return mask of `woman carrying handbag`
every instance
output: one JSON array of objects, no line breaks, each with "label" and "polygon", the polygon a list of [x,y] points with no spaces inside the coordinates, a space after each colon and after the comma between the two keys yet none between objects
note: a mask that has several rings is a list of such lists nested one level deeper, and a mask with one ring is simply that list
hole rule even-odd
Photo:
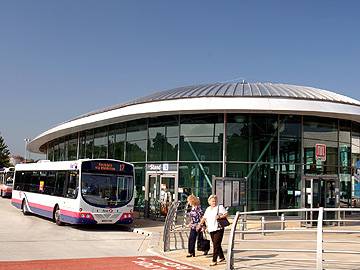
[{"label": "woman carrying handbag", "polygon": [[190,229],[190,232],[188,242],[188,253],[187,257],[195,257],[195,247],[196,239],[198,242],[198,246],[200,246],[205,255],[206,255],[210,247],[207,248],[205,243],[206,241],[207,240],[203,239],[203,234],[201,226],[198,226],[199,223],[203,215],[203,212],[200,206],[200,200],[194,195],[189,195],[187,199],[188,204],[192,207],[188,214],[190,217],[191,221],[189,225]]},{"label": "woman carrying handbag", "polygon": [[[224,224],[229,222],[226,219],[228,215],[226,209],[222,205],[218,205],[217,196],[212,194],[208,199],[209,206],[206,210],[204,215],[199,224],[199,229],[206,221],[207,229],[210,234],[213,244],[213,255],[212,262],[209,266],[215,266],[219,262],[226,261],[224,255],[221,245],[224,233],[224,227],[228,225]],[[222,227],[220,223],[224,223]],[[217,260],[219,256],[219,261]]]}]

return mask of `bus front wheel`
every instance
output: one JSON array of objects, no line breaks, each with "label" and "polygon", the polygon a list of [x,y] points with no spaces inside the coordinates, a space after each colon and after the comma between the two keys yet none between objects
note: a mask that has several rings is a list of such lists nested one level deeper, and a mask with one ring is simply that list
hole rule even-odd
[{"label": "bus front wheel", "polygon": [[60,216],[60,210],[58,206],[56,206],[54,212],[54,222],[59,226],[61,226],[65,224],[61,221]]},{"label": "bus front wheel", "polygon": [[25,200],[23,200],[22,203],[21,208],[22,212],[24,215],[28,215],[29,213],[28,209],[27,211],[27,206]]}]

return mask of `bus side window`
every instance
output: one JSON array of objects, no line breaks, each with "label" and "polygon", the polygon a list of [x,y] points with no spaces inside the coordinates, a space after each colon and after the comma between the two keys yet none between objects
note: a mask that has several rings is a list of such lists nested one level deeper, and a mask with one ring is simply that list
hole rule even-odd
[{"label": "bus side window", "polygon": [[55,194],[56,182],[55,174],[54,171],[48,171],[44,180],[45,182],[45,186],[44,193],[47,194],[52,195],[58,195],[56,194]]},{"label": "bus side window", "polygon": [[64,197],[66,194],[65,185],[66,187],[66,172],[62,171],[57,171],[56,174],[56,182],[55,191],[55,195]]},{"label": "bus side window", "polygon": [[15,190],[19,190],[23,189],[23,176],[24,172],[16,172],[15,177],[14,184],[14,188]]},{"label": "bus side window", "polygon": [[71,198],[76,198],[78,193],[78,174],[76,173],[70,172],[69,174],[68,172],[67,182],[67,186],[66,197]]}]

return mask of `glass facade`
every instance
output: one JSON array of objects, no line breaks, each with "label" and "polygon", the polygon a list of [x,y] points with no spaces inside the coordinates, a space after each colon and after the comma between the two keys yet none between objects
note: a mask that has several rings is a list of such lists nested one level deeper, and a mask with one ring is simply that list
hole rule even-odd
[{"label": "glass facade", "polygon": [[[248,192],[247,196],[248,210],[305,207],[305,177],[333,177],[338,183],[341,206],[350,206],[353,198],[360,197],[360,185],[358,181],[360,173],[360,125],[354,122],[322,117],[266,114],[210,114],[173,115],[141,119],[87,130],[54,140],[47,144],[47,158],[54,161],[67,160],[74,160],[78,158],[113,158],[134,163],[136,176],[136,207],[143,208],[148,164],[173,164],[177,169],[177,187],[184,193],[193,193],[201,198],[203,206],[207,204],[207,198],[212,192],[212,176],[248,177]],[[326,145],[326,158],[319,159],[316,150],[318,145]],[[184,197],[179,193],[179,199]]]}]

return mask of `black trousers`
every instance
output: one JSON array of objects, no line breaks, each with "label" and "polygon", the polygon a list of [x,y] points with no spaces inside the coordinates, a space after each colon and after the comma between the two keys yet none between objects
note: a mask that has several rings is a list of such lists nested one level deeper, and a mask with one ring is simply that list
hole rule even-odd
[{"label": "black trousers", "polygon": [[212,232],[210,232],[210,234],[213,244],[213,262],[216,262],[218,256],[220,259],[224,259],[225,258],[224,255],[221,245],[224,233],[224,229],[222,229]]},{"label": "black trousers", "polygon": [[201,231],[196,231],[196,229],[191,229],[190,232],[188,243],[188,253],[190,254],[194,254],[195,256],[195,248],[196,240],[199,241],[201,241],[203,239],[203,235]]}]

